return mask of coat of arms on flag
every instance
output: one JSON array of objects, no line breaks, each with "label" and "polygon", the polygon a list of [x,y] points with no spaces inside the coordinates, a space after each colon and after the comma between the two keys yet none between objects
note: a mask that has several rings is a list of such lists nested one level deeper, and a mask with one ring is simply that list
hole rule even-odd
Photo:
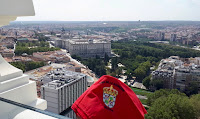
[{"label": "coat of arms on flag", "polygon": [[104,87],[103,90],[103,101],[107,107],[112,108],[114,107],[116,99],[117,94],[118,96],[118,91],[113,88],[113,85],[109,86],[111,87]]}]

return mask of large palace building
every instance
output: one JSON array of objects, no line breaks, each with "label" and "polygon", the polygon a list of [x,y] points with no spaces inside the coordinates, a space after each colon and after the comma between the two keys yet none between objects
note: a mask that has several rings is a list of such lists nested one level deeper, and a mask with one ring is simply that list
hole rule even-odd
[{"label": "large palace building", "polygon": [[60,40],[56,40],[55,43],[56,47],[59,47],[67,49],[71,55],[77,55],[79,56],[88,58],[89,57],[96,57],[97,55],[101,57],[104,57],[106,53],[109,57],[111,54],[111,43],[109,41],[101,40],[97,40],[89,39],[91,40],[83,39],[78,39],[68,40],[64,40],[58,39]]}]

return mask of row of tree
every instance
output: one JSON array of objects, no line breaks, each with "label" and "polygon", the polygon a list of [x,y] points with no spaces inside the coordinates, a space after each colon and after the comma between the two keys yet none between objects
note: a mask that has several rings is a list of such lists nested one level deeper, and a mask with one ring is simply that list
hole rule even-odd
[{"label": "row of tree", "polygon": [[41,61],[42,62],[36,62],[30,61],[32,62],[11,62],[10,64],[20,69],[24,72],[38,68],[46,65],[46,63]]},{"label": "row of tree", "polygon": [[32,41],[34,42],[29,42],[27,43],[23,42],[19,42],[18,41],[17,46],[22,47],[31,47],[35,46],[40,47],[49,47],[49,43],[44,41]]},{"label": "row of tree", "polygon": [[150,75],[146,77],[142,80],[143,85],[148,89],[151,87],[155,88],[154,89],[154,90],[158,90],[164,88],[164,80],[160,79],[152,79],[151,81],[151,75]]},{"label": "row of tree", "polygon": [[35,52],[42,52],[53,51],[60,50],[60,48],[56,48],[52,47],[53,48],[46,47],[42,47],[30,48],[26,47],[16,46],[15,51],[15,55],[19,55],[19,56],[23,54],[24,53],[28,53],[26,54],[31,55]]},{"label": "row of tree", "polygon": [[158,61],[163,58],[168,58],[166,57],[177,55],[184,58],[191,57],[193,57],[200,56],[200,52],[192,49],[184,48],[181,47],[164,44],[157,44],[146,42],[134,41],[122,42],[124,41],[120,41],[112,43],[112,49],[114,49],[114,53],[115,52],[121,56],[121,58],[132,58],[130,57],[136,58],[137,55],[141,55],[143,57],[152,57],[154,61],[155,60]]}]

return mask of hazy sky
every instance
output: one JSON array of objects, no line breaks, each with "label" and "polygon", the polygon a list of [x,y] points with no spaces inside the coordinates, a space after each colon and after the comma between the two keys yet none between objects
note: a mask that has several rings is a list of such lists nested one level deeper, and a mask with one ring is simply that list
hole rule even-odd
[{"label": "hazy sky", "polygon": [[57,21],[134,21],[141,20],[145,21],[152,20],[189,20],[200,21],[200,0],[33,0],[36,14],[34,17],[25,17],[16,19],[19,21]]}]

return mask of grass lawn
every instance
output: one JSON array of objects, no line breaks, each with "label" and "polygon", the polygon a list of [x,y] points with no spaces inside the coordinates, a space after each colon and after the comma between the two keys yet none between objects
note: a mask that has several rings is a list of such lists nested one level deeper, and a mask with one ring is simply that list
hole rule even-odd
[{"label": "grass lawn", "polygon": [[145,99],[140,99],[141,103],[145,105],[147,105],[147,100]]},{"label": "grass lawn", "polygon": [[[137,96],[138,95],[147,96],[151,94],[152,92],[140,89],[136,88],[130,87],[134,92]],[[141,103],[145,105],[147,105],[147,99],[140,99]],[[147,109],[149,108],[144,107]]]},{"label": "grass lawn", "polygon": [[134,92],[136,95],[140,95],[147,96],[152,93],[152,92],[140,89],[136,88],[130,87]]}]

